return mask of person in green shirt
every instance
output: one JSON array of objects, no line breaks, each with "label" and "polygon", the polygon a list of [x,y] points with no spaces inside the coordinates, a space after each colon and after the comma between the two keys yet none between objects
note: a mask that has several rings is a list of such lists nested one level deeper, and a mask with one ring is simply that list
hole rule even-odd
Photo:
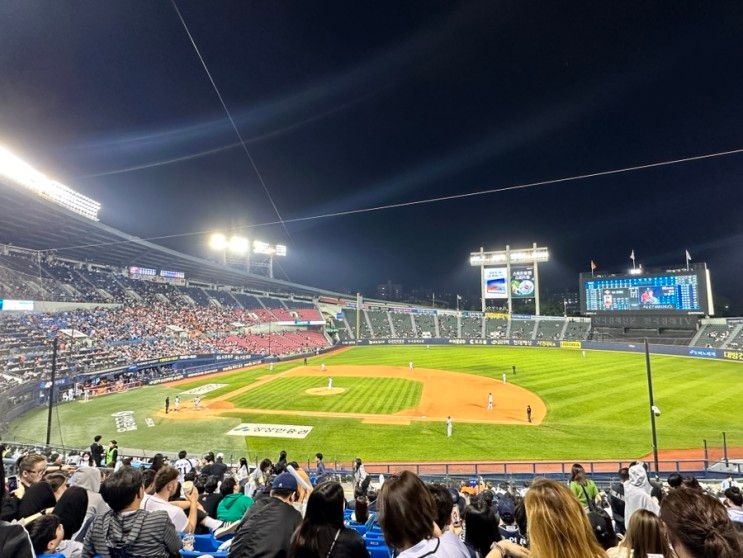
[{"label": "person in green shirt", "polygon": [[579,464],[573,464],[571,472],[571,480],[569,484],[570,489],[579,501],[584,509],[589,509],[595,505],[599,497],[599,490],[593,481],[587,478],[584,468]]},{"label": "person in green shirt", "polygon": [[241,493],[238,482],[232,477],[228,477],[221,483],[220,490],[223,496],[217,508],[217,519],[222,521],[229,522],[237,521],[242,519],[245,513],[253,503],[253,499]]}]

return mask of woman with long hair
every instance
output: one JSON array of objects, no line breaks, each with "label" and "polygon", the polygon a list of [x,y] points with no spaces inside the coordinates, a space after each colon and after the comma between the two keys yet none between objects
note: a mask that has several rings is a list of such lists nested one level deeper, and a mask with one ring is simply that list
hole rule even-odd
[{"label": "woman with long hair", "polygon": [[165,459],[162,453],[156,453],[153,457],[150,467],[150,469],[157,473],[165,464]]},{"label": "woman with long hair", "polygon": [[625,536],[621,543],[608,551],[609,558],[646,558],[648,554],[654,554],[661,555],[665,558],[675,558],[667,542],[666,531],[659,517],[647,510],[641,509],[632,514]]},{"label": "woman with long hair", "polygon": [[362,539],[355,530],[344,527],[344,514],[345,500],[342,486],[336,482],[326,482],[317,486],[310,494],[304,519],[294,535],[289,554],[289,558],[368,558],[369,556]]},{"label": "woman with long hair", "polygon": [[668,538],[677,558],[740,558],[743,554],[743,543],[722,503],[708,494],[688,488],[680,488],[669,493],[663,500],[661,504],[660,516],[668,531]]},{"label": "woman with long hair", "polygon": [[484,498],[478,497],[472,499],[471,503],[466,507],[464,516],[465,534],[465,538],[464,542],[470,552],[470,554],[477,558],[483,558],[488,554],[493,544],[501,539],[499,528],[499,519],[495,512]]},{"label": "woman with long hair", "polygon": [[243,487],[249,476],[249,469],[246,457],[241,457],[239,460],[239,466],[236,473],[237,479],[242,487]]},{"label": "woman with long hair", "polygon": [[597,542],[587,515],[573,493],[561,483],[546,479],[536,479],[527,492],[524,501],[527,517],[528,533],[531,555],[538,558],[606,558],[607,554]]}]

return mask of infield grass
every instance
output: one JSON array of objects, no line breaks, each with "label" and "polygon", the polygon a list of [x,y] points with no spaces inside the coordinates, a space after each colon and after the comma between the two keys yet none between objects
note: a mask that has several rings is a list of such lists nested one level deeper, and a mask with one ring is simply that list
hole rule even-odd
[{"label": "infield grass", "polygon": [[[444,461],[511,459],[626,459],[645,455],[651,450],[645,365],[643,354],[589,351],[585,360],[577,350],[537,348],[421,346],[371,346],[310,359],[310,364],[326,363],[331,376],[333,364],[406,366],[411,359],[418,367],[457,371],[497,378],[507,371],[509,381],[533,391],[545,401],[549,414],[540,426],[469,424],[454,424],[454,437],[447,439],[443,422],[412,422],[409,426],[362,424],[359,420],[234,412],[202,420],[184,421],[155,418],[155,427],[146,427],[145,420],[161,408],[164,399],[202,384],[217,383],[228,385],[206,395],[206,399],[226,394],[270,373],[266,366],[217,377],[203,377],[178,387],[154,386],[80,403],[63,404],[57,408],[52,439],[70,445],[88,445],[96,433],[108,439],[116,437],[122,447],[175,451],[185,448],[196,453],[210,449],[236,455],[245,455],[245,439],[223,435],[240,422],[310,425],[314,428],[305,440],[249,438],[250,456],[273,457],[283,448],[300,462],[322,450],[329,459],[348,460],[358,455],[368,460],[419,460]],[[739,363],[664,356],[652,356],[656,404],[663,410],[657,426],[660,448],[699,448],[704,438],[712,445],[720,447],[722,432],[727,432],[730,446],[743,446],[743,422],[740,417],[743,394],[743,366]],[[312,397],[308,405],[345,405],[343,398],[361,392],[353,411],[387,413],[409,403],[390,403],[389,397],[376,396],[378,390],[362,387],[334,397],[303,396],[299,385],[284,393],[271,393],[288,378],[283,378],[237,396],[240,406],[255,406],[257,392],[262,398],[262,408],[304,410],[302,397]],[[9,439],[44,440],[46,411],[38,408],[12,423]],[[112,412],[133,410],[138,427],[137,431],[115,433]],[[276,366],[273,375],[301,365],[299,361]],[[335,385],[342,388],[350,378],[335,378]],[[327,379],[317,378],[317,387],[325,387]],[[418,395],[406,395],[411,407]],[[511,365],[517,365],[517,375],[511,374]],[[365,384],[379,379],[360,378]]]}]

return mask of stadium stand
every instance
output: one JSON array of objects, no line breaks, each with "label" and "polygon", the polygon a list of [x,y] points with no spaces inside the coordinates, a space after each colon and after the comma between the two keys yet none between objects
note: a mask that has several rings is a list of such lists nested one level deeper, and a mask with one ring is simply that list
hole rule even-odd
[{"label": "stadium stand", "polygon": [[392,336],[388,314],[385,310],[378,310],[367,310],[366,313],[371,323],[375,338],[390,338]]},{"label": "stadium stand", "polygon": [[425,338],[428,337],[432,338],[437,336],[438,338],[435,317],[433,314],[418,314],[413,316],[416,328],[416,336]]},{"label": "stadium stand", "polygon": [[575,341],[587,339],[590,329],[590,321],[576,321],[568,318],[563,337],[564,340],[575,340]]},{"label": "stadium stand", "polygon": [[504,339],[508,337],[508,328],[509,324],[507,319],[486,317],[486,337],[498,339]]},{"label": "stadium stand", "polygon": [[692,346],[700,347],[721,348],[731,337],[733,333],[738,327],[734,324],[729,324],[725,322],[721,324],[717,323],[712,323],[703,325],[699,333],[692,342]]},{"label": "stadium stand", "polygon": [[399,338],[415,338],[415,333],[413,330],[413,322],[410,314],[398,312],[390,312],[395,336]]},{"label": "stadium stand", "polygon": [[537,322],[537,327],[536,340],[558,340],[562,339],[562,333],[565,326],[565,320],[553,320],[539,319]]},{"label": "stadium stand", "polygon": [[521,340],[529,340],[533,338],[537,321],[530,319],[528,320],[512,320],[511,324],[510,335],[511,338]]},{"label": "stadium stand", "polygon": [[[356,309],[349,309],[347,308],[343,310],[346,322],[355,335],[357,326],[357,314]],[[369,324],[367,322],[365,314],[362,312],[359,322],[360,332],[360,337],[363,338],[368,339],[373,337],[372,333],[369,328]]]},{"label": "stadium stand", "polygon": [[454,338],[459,337],[458,330],[458,316],[447,314],[440,314],[437,316],[439,324],[439,331],[441,336],[447,338]]},{"label": "stadium stand", "polygon": [[467,316],[463,315],[460,319],[461,321],[461,338],[482,338],[482,329],[483,319],[479,317]]}]

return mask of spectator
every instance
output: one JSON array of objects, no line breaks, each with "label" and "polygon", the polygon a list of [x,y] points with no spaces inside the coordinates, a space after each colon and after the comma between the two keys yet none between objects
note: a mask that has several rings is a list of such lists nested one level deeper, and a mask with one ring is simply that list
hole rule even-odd
[{"label": "spectator", "polygon": [[660,516],[668,531],[668,538],[678,558],[740,558],[743,554],[743,544],[722,503],[707,494],[686,488],[681,488],[670,493],[664,498],[660,511]]},{"label": "spectator", "polygon": [[244,487],[245,483],[246,483],[249,476],[249,469],[246,457],[241,457],[239,461],[239,465],[236,474],[241,487]]},{"label": "spectator", "polygon": [[44,480],[51,485],[56,500],[59,501],[59,500],[66,490],[68,486],[68,478],[67,474],[60,471],[49,473],[44,476]]},{"label": "spectator", "polygon": [[743,495],[737,486],[731,486],[725,490],[725,504],[728,509],[728,515],[733,522],[738,531],[743,531]]},{"label": "spectator", "polygon": [[369,554],[361,537],[355,530],[345,527],[343,512],[345,500],[342,486],[336,482],[326,482],[317,486],[309,496],[304,519],[294,535],[289,553],[289,558],[368,558]]},{"label": "spectator", "polygon": [[298,502],[302,503],[305,502],[312,489],[312,486],[309,477],[305,471],[300,467],[296,461],[288,463],[287,469],[294,474],[299,477],[298,481]]},{"label": "spectator", "polygon": [[53,509],[57,502],[52,488],[49,483],[42,481],[31,486],[27,489],[24,498],[20,501],[18,510],[19,512],[19,517],[26,521],[30,521],[35,515]]},{"label": "spectator", "polygon": [[204,485],[204,493],[199,496],[199,502],[208,516],[217,519],[217,508],[223,496],[221,492],[217,490],[219,486],[217,478],[213,476],[209,476]]},{"label": "spectator", "polygon": [[149,468],[155,472],[155,473],[161,469],[162,467],[166,465],[164,456],[160,453],[158,453],[153,456],[152,462]]},{"label": "spectator", "polygon": [[55,553],[63,538],[64,530],[60,518],[53,514],[41,516],[33,521],[26,527],[34,550],[37,556]]},{"label": "spectator", "polygon": [[245,492],[246,496],[253,497],[257,491],[265,487],[268,479],[269,472],[273,466],[269,459],[263,459],[259,465],[250,475],[248,481],[245,486]]},{"label": "spectator", "polygon": [[588,510],[597,500],[599,496],[598,488],[592,480],[587,478],[584,468],[579,464],[575,463],[572,467],[571,474],[570,489],[579,501],[585,510]]},{"label": "spectator", "polygon": [[586,514],[572,491],[558,482],[546,479],[536,479],[526,493],[524,501],[527,516],[529,541],[531,554],[539,558],[605,558],[606,553],[596,540]]},{"label": "spectator", "polygon": [[361,459],[357,457],[354,459],[353,466],[353,472],[354,488],[361,488],[362,493],[366,494],[370,480],[366,472]]},{"label": "spectator", "polygon": [[240,521],[253,503],[253,499],[241,493],[239,485],[234,478],[230,477],[222,482],[220,489],[222,497],[217,508],[217,519],[227,522]]},{"label": "spectator", "polygon": [[325,474],[326,470],[323,460],[323,454],[319,452],[317,453],[316,454],[316,476],[319,477]]},{"label": "spectator", "polygon": [[61,497],[54,508],[54,514],[59,517],[64,528],[64,541],[77,540],[77,535],[83,526],[88,508],[88,496],[85,489],[77,486],[69,488]]},{"label": "spectator", "polygon": [[94,438],[94,442],[90,446],[90,455],[92,459],[97,467],[101,467],[104,452],[104,448],[100,443],[102,436],[97,434]]},{"label": "spectator", "polygon": [[94,467],[84,467],[77,470],[73,475],[71,481],[73,485],[85,489],[88,500],[88,506],[85,519],[83,524],[88,525],[96,515],[102,514],[109,510],[107,505],[100,494],[101,478],[100,470]]},{"label": "spectator", "polygon": [[152,470],[152,468],[148,468],[150,469],[146,469],[142,472],[143,476],[143,484],[146,494],[154,494],[154,480],[156,475],[156,471]]},{"label": "spectator", "polygon": [[223,480],[226,473],[229,467],[223,462],[223,453],[217,453],[216,460],[212,467],[212,475],[216,476],[220,482]]},{"label": "spectator", "polygon": [[657,515],[660,509],[658,504],[651,496],[651,486],[648,481],[647,477],[647,473],[642,463],[637,463],[629,468],[629,480],[624,483],[625,501],[625,525],[629,524],[629,519],[636,510],[641,509],[646,509]]},{"label": "spectator", "polygon": [[287,453],[285,450],[281,450],[277,463],[274,466],[274,475],[278,475],[282,473],[286,470],[287,460]]},{"label": "spectator", "polygon": [[161,510],[166,511],[176,531],[180,532],[193,533],[197,524],[197,503],[198,493],[192,490],[188,496],[188,515],[184,510],[170,502],[171,497],[177,493],[178,487],[178,472],[174,467],[167,466],[160,469],[156,475],[153,495],[145,495],[141,500],[140,507],[148,511]]},{"label": "spectator", "polygon": [[118,457],[118,448],[116,440],[112,440],[109,442],[109,446],[105,453],[105,465],[110,468],[115,467]]},{"label": "spectator", "polygon": [[669,475],[667,482],[670,488],[675,489],[681,487],[683,481],[683,477],[678,473],[673,473]]},{"label": "spectator", "polygon": [[500,538],[506,540],[523,547],[527,547],[527,541],[525,535],[521,531],[516,521],[515,514],[515,500],[508,494],[504,494],[498,499],[497,506],[497,510],[499,521],[498,527]]},{"label": "spectator", "polygon": [[101,488],[102,497],[111,509],[107,512],[95,518],[85,538],[83,556],[89,558],[97,554],[104,558],[114,558],[118,556],[144,556],[156,558],[167,558],[178,553],[181,547],[181,541],[167,513],[160,511],[149,512],[139,508],[144,494],[141,471],[128,467],[123,467],[104,482]]},{"label": "spectator", "polygon": [[355,498],[355,506],[352,515],[351,519],[357,523],[361,524],[365,524],[369,518],[368,501],[365,496],[359,496]]},{"label": "spectator", "polygon": [[499,532],[498,518],[493,510],[488,504],[487,499],[480,497],[474,497],[471,501],[470,505],[466,507],[464,519],[465,531],[465,538],[464,542],[469,551],[470,555],[476,558],[484,558],[489,552],[493,544],[501,540]]},{"label": "spectator", "polygon": [[236,532],[229,553],[229,558],[250,558],[258,556],[262,558],[285,558],[288,554],[293,533],[302,521],[302,516],[291,504],[297,500],[297,481],[291,473],[286,472],[275,477],[271,486],[270,498],[259,498],[245,515]]},{"label": "spectator", "polygon": [[452,557],[461,556],[467,558],[469,555],[467,548],[461,540],[458,535],[453,532],[452,528],[454,503],[452,495],[446,487],[436,484],[428,487],[434,502],[436,513],[435,523],[442,534],[440,537],[442,549],[442,553]]},{"label": "spectator", "polygon": [[622,535],[625,533],[626,529],[624,518],[625,503],[624,498],[624,483],[629,480],[629,469],[626,467],[621,467],[618,472],[619,482],[612,482],[608,494],[608,500],[612,512],[612,516],[615,526],[616,533]]},{"label": "spectator", "polygon": [[14,558],[35,558],[35,554],[27,531],[20,524],[11,524],[4,521],[0,521],[0,556],[10,556]]},{"label": "spectator", "polygon": [[619,545],[607,551],[609,558],[622,558],[645,557],[649,554],[661,555],[665,558],[674,558],[667,541],[665,529],[659,517],[648,510],[640,509],[635,512],[630,519],[629,527],[623,540]]},{"label": "spectator", "polygon": [[17,489],[5,495],[2,499],[2,504],[0,510],[0,520],[7,521],[11,521],[22,517],[19,513],[19,507],[21,502],[25,495],[27,489],[34,484],[41,481],[46,470],[46,459],[42,454],[31,453],[20,459],[17,466],[19,485]]},{"label": "spectator", "polygon": [[178,472],[178,479],[181,484],[185,481],[185,476],[189,473],[194,469],[193,465],[189,459],[187,459],[187,453],[185,450],[181,450],[178,454],[178,460],[174,463],[174,467]]}]

